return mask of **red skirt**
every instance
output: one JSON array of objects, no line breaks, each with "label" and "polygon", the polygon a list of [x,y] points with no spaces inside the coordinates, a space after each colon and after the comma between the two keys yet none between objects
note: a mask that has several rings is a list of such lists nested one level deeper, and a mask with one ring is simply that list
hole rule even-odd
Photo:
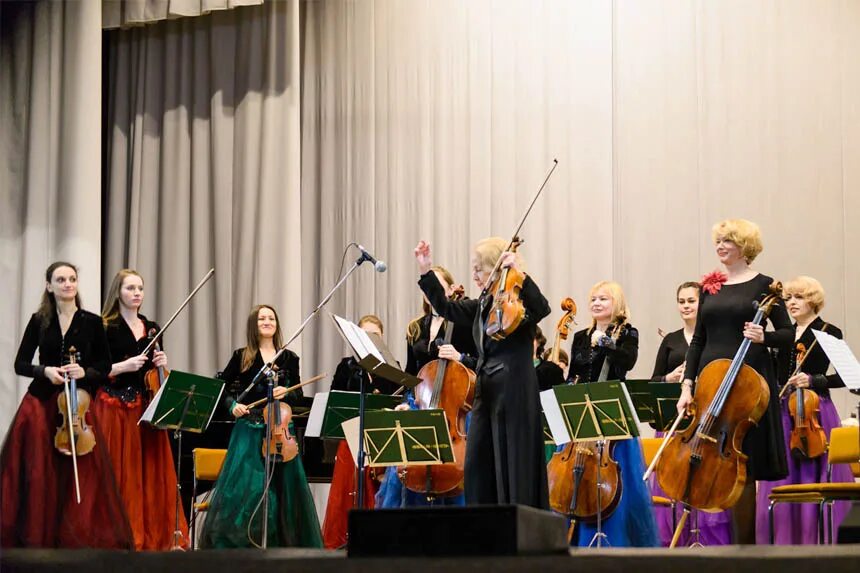
[{"label": "red skirt", "polygon": [[[344,546],[347,541],[347,518],[349,510],[355,506],[356,479],[356,465],[352,457],[346,440],[342,440],[337,451],[323,528],[323,543],[326,548],[335,549]],[[365,479],[364,508],[371,509],[375,508],[375,494],[379,487],[378,481],[371,476],[369,468],[365,470]]]},{"label": "red skirt", "polygon": [[133,549],[132,534],[101,434],[93,422],[95,417],[91,411],[85,420],[93,427],[97,446],[88,454],[77,458],[81,498],[80,505],[76,500],[72,459],[54,449],[54,437],[58,420],[57,393],[43,402],[28,393],[22,400],[0,452],[0,539],[3,547],[82,548]]},{"label": "red skirt", "polygon": [[[137,424],[145,409],[142,401],[124,402],[99,390],[93,407],[113,468],[133,533],[135,548],[139,550],[166,550],[172,547],[176,515],[176,475],[168,435],[164,430],[157,430],[146,424]],[[179,508],[179,528],[183,535],[183,548],[188,546],[188,527],[184,512]]]}]

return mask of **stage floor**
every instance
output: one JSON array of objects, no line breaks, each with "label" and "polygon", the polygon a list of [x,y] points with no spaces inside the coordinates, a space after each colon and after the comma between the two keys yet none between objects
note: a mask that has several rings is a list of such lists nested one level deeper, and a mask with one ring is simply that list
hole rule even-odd
[{"label": "stage floor", "polygon": [[259,573],[263,570],[322,573],[345,573],[371,571],[375,573],[451,573],[455,571],[474,573],[517,573],[527,571],[546,573],[578,571],[602,572],[670,573],[684,571],[699,573],[784,573],[795,572],[816,573],[859,572],[860,568],[860,545],[772,547],[768,546],[726,547],[670,550],[664,549],[576,549],[565,555],[502,557],[349,559],[344,552],[299,549],[202,551],[185,553],[141,553],[53,550],[9,550],[3,552],[0,567],[3,573],[67,573],[71,571],[86,571],[90,573],[159,573],[165,571],[189,573]]}]

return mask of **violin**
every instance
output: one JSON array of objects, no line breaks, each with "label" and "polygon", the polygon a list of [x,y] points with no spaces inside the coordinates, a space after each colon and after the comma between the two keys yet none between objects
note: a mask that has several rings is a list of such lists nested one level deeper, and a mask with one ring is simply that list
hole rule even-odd
[{"label": "violin", "polygon": [[[261,450],[264,458],[269,454],[276,462],[287,462],[295,458],[298,454],[298,446],[295,438],[288,429],[292,418],[292,411],[289,405],[281,400],[275,400],[271,405],[264,408],[263,413],[264,423],[270,427],[269,440],[264,437]],[[279,375],[276,366],[271,370],[276,386]]]},{"label": "violin", "polygon": [[[658,483],[670,498],[702,511],[717,512],[731,508],[739,500],[747,479],[747,456],[740,451],[744,438],[749,429],[761,419],[769,403],[770,391],[765,379],[755,369],[743,363],[752,341],[745,338],[731,361],[727,359],[715,360],[706,365],[699,375],[695,394],[690,407],[691,422],[686,428],[664,439],[664,448],[656,466]],[[773,283],[770,292],[758,306],[753,323],[759,325],[781,298],[781,283]]]},{"label": "violin", "polygon": [[[486,334],[495,340],[503,340],[517,329],[525,317],[525,308],[520,296],[523,285],[525,274],[518,270],[507,267],[494,274],[488,290],[493,293],[493,301],[485,329]],[[519,237],[514,237],[507,250],[514,253],[522,242]]]},{"label": "violin", "polygon": [[[163,367],[155,367],[146,371],[144,375],[144,386],[149,396],[150,401],[153,399],[160,389],[170,372],[169,370]],[[156,339],[153,349],[156,351],[161,351],[160,345]],[[148,336],[152,339],[156,334],[155,329],[150,329]]]},{"label": "violin", "polygon": [[[809,389],[795,388],[788,400],[788,407],[793,426],[790,437],[790,452],[796,459],[815,459],[824,454],[827,448],[827,437],[819,421],[820,398],[817,393]],[[793,375],[798,374],[808,352],[804,344],[798,342],[796,346],[797,366]]]},{"label": "violin", "polygon": [[[476,373],[457,361],[439,358],[425,364],[418,373],[418,377],[421,381],[414,389],[415,400],[419,409],[443,409],[448,426],[455,461],[451,463],[432,465],[402,466],[398,468],[397,474],[405,487],[411,491],[424,494],[431,500],[437,497],[456,496],[463,492],[464,474],[464,465],[466,450],[466,416],[471,409],[474,400]],[[454,328],[450,322],[444,321],[445,335],[442,344],[451,344]],[[450,298],[455,301],[464,297],[464,289],[461,285],[456,287]]]},{"label": "violin", "polygon": [[575,319],[577,308],[575,301],[571,297],[567,297],[561,301],[561,307],[564,313],[557,325],[555,339],[550,354],[549,360],[557,364],[559,360],[561,341],[567,340],[570,330],[571,324],[576,324]]},{"label": "violin", "polygon": [[[82,389],[77,388],[76,380],[64,373],[64,388],[57,398],[58,409],[62,419],[61,424],[57,427],[54,439],[54,446],[60,453],[72,456],[77,502],[80,503],[80,488],[77,461],[77,457],[92,452],[96,444],[95,436],[92,429],[87,423],[86,418],[91,399],[89,393]],[[69,364],[76,364],[79,356],[75,348],[71,346],[68,357]]]}]

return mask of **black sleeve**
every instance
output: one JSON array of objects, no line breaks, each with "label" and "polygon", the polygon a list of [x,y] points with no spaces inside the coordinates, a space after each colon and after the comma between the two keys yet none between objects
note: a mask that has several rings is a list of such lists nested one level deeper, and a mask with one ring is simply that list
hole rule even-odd
[{"label": "black sleeve", "polygon": [[329,390],[340,391],[348,391],[350,386],[350,381],[354,370],[351,367],[351,357],[345,357],[340,362],[337,367]]},{"label": "black sleeve", "polygon": [[568,375],[568,383],[573,383],[578,375],[585,382],[589,382],[591,365],[590,358],[590,343],[588,329],[575,333],[570,351],[570,361]]},{"label": "black sleeve", "polygon": [[525,308],[527,321],[536,324],[551,313],[551,308],[549,303],[540,290],[538,286],[529,275],[526,275],[520,294],[521,299]]},{"label": "black sleeve", "polygon": [[87,366],[85,370],[86,375],[84,380],[80,384],[92,394],[107,377],[111,370],[112,365],[109,347],[103,323],[99,316],[87,314],[91,339],[90,342],[90,355],[86,360]]},{"label": "black sleeve", "polygon": [[474,371],[477,367],[478,360],[477,357],[467,354],[463,353],[461,357],[461,363],[466,367]]},{"label": "black sleeve", "polygon": [[478,300],[470,299],[459,301],[450,301],[446,295],[443,288],[433,271],[429,271],[419,278],[418,284],[428,299],[432,307],[442,316],[455,324],[470,325],[472,324],[478,311],[479,305]]},{"label": "black sleeve", "polygon": [[766,331],[764,335],[764,344],[770,348],[788,348],[794,342],[794,329],[784,303],[781,299],[778,299],[776,304],[772,307],[769,317],[770,321],[774,328],[774,331]]},{"label": "black sleeve", "polygon": [[652,381],[664,381],[664,377],[669,373],[668,363],[669,349],[667,342],[667,337],[663,337],[657,353],[654,367],[652,375]]},{"label": "black sleeve", "polygon": [[407,341],[407,356],[405,372],[412,375],[417,375],[418,371],[417,366],[417,360],[414,352],[413,345]]},{"label": "black sleeve", "polygon": [[44,366],[33,363],[33,359],[38,348],[41,326],[41,321],[34,313],[28,323],[18,349],[14,364],[14,368],[17,375],[33,378],[37,380],[48,382],[47,378],[44,375]]},{"label": "black sleeve", "polygon": [[621,370],[626,373],[633,369],[638,358],[638,349],[639,339],[638,330],[634,327],[628,325],[623,333],[620,337],[614,349],[608,349],[608,356],[612,364],[616,367],[616,371]]},{"label": "black sleeve", "polygon": [[[695,381],[699,370],[699,364],[703,350],[707,341],[707,338],[703,320],[698,319],[686,356],[686,366],[683,378]],[[702,290],[700,295],[698,309],[698,317],[701,318],[702,314],[701,312],[704,302],[709,295],[706,291]]]},{"label": "black sleeve", "polygon": [[[291,351],[285,350],[279,362],[282,363],[278,366],[283,370],[284,374],[279,380],[279,384],[286,387],[290,387],[301,383],[300,372],[300,360],[297,354]],[[286,398],[287,403],[293,405],[299,402],[303,393],[301,388],[289,392]]]},{"label": "black sleeve", "polygon": [[[242,350],[240,349],[233,352],[230,360],[227,365],[220,374],[220,379],[224,381],[228,385],[237,380],[240,374]],[[227,392],[223,392],[222,404],[228,413],[231,413],[235,401],[234,397]]]}]

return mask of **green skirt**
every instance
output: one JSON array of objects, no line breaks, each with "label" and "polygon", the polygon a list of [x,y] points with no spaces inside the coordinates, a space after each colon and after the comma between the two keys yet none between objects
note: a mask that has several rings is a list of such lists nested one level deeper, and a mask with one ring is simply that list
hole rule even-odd
[{"label": "green skirt", "polygon": [[[263,507],[260,501],[264,487],[265,469],[261,448],[264,437],[264,425],[239,419],[233,430],[226,458],[215,487],[202,531],[201,548],[242,548],[262,544]],[[304,547],[322,547],[321,531],[317,514],[300,456],[288,462],[276,464],[268,495],[269,503],[267,538],[269,547],[299,546]]]}]

